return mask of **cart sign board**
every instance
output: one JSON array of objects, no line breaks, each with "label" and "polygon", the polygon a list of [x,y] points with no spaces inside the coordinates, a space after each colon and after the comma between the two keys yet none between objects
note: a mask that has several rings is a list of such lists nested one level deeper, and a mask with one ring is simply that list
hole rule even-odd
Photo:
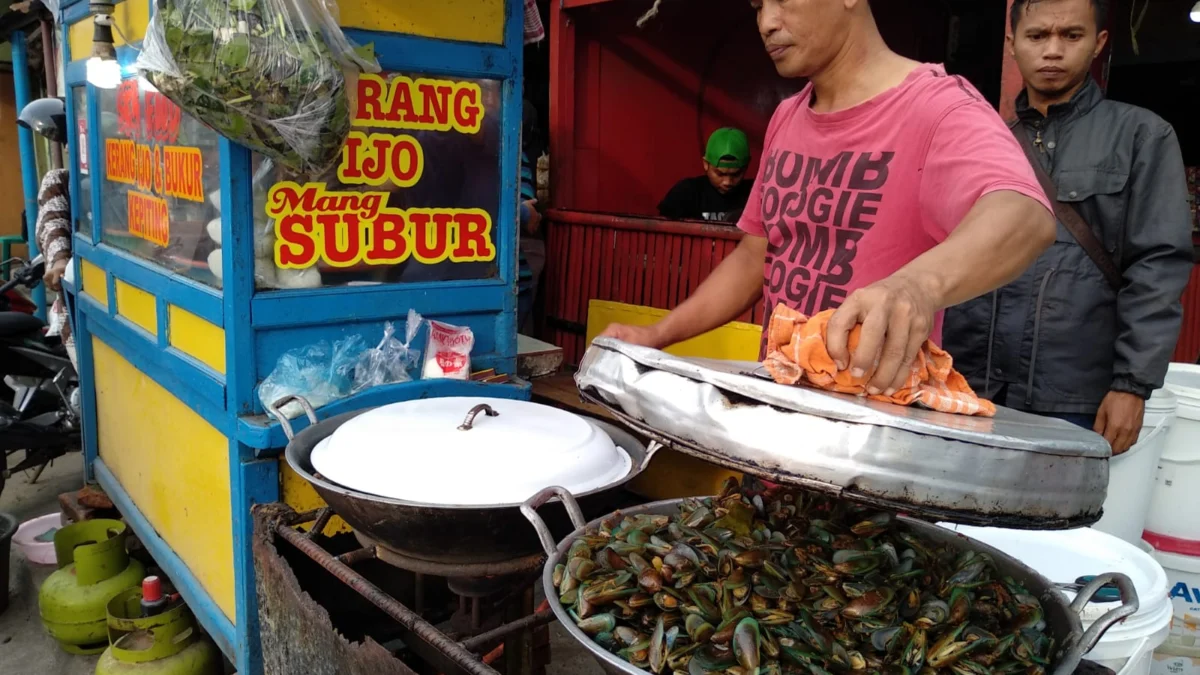
[{"label": "cart sign board", "polygon": [[493,218],[499,202],[498,143],[497,124],[485,125],[493,113],[487,100],[497,89],[485,81],[440,79],[392,74],[362,74],[358,81],[353,128],[343,148],[335,179],[328,183],[283,181],[273,184],[266,198],[266,215],[273,221],[275,234],[275,263],[278,268],[385,266],[416,263],[422,266],[494,262],[496,255]]},{"label": "cart sign board", "polygon": [[117,91],[117,130],[121,137],[110,137],[105,140],[105,172],[107,180],[132,186],[127,193],[128,230],[131,234],[165,248],[170,240],[170,210],[165,197],[169,196],[203,204],[205,198],[202,154],[199,148],[178,145],[182,115],[181,109],[157,91],[145,91],[138,77],[122,81]]}]

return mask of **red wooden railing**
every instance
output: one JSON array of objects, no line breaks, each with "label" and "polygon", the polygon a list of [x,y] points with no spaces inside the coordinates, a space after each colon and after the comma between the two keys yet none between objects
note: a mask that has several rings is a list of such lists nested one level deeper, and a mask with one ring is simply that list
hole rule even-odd
[{"label": "red wooden railing", "polygon": [[[588,305],[592,298],[671,310],[690,295],[717,265],[737,246],[742,234],[735,227],[551,209],[548,215],[547,263],[544,274],[546,338],[563,348],[565,361],[576,365],[584,353]],[[762,323],[762,308],[758,307],[743,317],[744,321]]]}]

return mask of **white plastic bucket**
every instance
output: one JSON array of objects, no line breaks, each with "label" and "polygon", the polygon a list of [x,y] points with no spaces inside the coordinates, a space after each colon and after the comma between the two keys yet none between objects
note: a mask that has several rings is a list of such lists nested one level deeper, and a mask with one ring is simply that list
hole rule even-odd
[{"label": "white plastic bucket", "polygon": [[1164,568],[1168,580],[1169,594],[1173,607],[1173,615],[1168,642],[1174,647],[1181,647],[1191,650],[1200,650],[1200,557],[1155,550],[1153,556]]},{"label": "white plastic bucket", "polygon": [[1158,390],[1147,403],[1143,426],[1138,442],[1123,454],[1115,456],[1109,461],[1109,483],[1101,520],[1093,526],[1097,530],[1113,535],[1135,546],[1141,541],[1155,487],[1155,482],[1159,464],[1170,430],[1175,419],[1176,397],[1168,391]]},{"label": "white plastic bucket", "polygon": [[1166,380],[1166,388],[1176,395],[1178,403],[1175,421],[1169,433],[1160,460],[1155,485],[1144,529],[1151,533],[1185,540],[1200,541],[1200,520],[1197,516],[1195,494],[1200,485],[1200,365],[1179,364],[1171,364]]},{"label": "white plastic bucket", "polygon": [[[1200,675],[1200,650],[1177,650],[1165,645],[1155,652],[1151,669],[1151,675]],[[1189,654],[1175,653],[1179,651],[1189,651]]]},{"label": "white plastic bucket", "polygon": [[1165,387],[1154,391],[1151,397],[1146,402],[1143,423],[1139,438],[1139,443],[1161,424],[1169,428],[1173,427],[1177,416],[1178,398],[1170,389]]},{"label": "white plastic bucket", "polygon": [[[1119,571],[1130,577],[1139,596],[1140,606],[1137,613],[1107,631],[1096,647],[1084,657],[1111,669],[1120,675],[1147,675],[1150,671],[1153,653],[1167,638],[1171,623],[1172,606],[1167,596],[1168,586],[1167,577],[1161,565],[1137,547],[1111,535],[1088,528],[1068,531],[1024,531],[951,525],[951,529],[990,545],[1016,558],[1054,582],[1071,583],[1083,576]],[[1085,609],[1082,616],[1085,629],[1093,622],[1114,607],[1116,603],[1091,603]]]}]

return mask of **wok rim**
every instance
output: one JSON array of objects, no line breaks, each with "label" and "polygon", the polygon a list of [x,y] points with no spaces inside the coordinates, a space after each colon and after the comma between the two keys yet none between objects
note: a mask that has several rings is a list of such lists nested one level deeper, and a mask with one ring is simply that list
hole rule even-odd
[{"label": "wok rim", "polygon": [[[285,447],[284,456],[290,468],[316,489],[330,492],[346,498],[405,508],[436,509],[459,511],[502,509],[520,509],[523,502],[496,504],[466,504],[430,503],[395,499],[353,489],[318,477],[301,463],[312,466],[311,455],[319,443],[333,434],[342,425],[354,418],[375,409],[371,407],[344,413],[310,425],[295,435]],[[578,494],[572,493],[577,500],[624,486],[643,472],[648,452],[647,447],[631,433],[606,420],[571,413],[595,425],[612,439],[618,450],[626,454],[631,460],[630,469],[621,477],[609,483]]]},{"label": "wok rim", "polygon": [[[1070,609],[1070,604],[1062,594],[1056,591],[1053,582],[1018,559],[985,543],[963,534],[909,516],[897,515],[899,522],[922,531],[932,530],[948,539],[959,538],[970,543],[973,549],[991,556],[996,560],[1013,565],[1039,584],[1039,588],[1029,588],[1043,604],[1050,602],[1058,606],[1065,617],[1069,629],[1066,635],[1050,635],[1056,640],[1057,658],[1062,659],[1046,672],[1055,675],[1073,672],[1083,660],[1083,655],[1073,653],[1084,633],[1080,615]],[[606,672],[617,672],[640,675],[651,672],[633,665],[599,646],[575,624],[560,601],[553,580],[554,568],[567,554],[572,543],[587,530],[618,513],[625,516],[649,513],[660,513],[665,509],[675,509],[688,497],[653,502],[607,514],[588,522],[565,537],[558,544],[553,554],[547,556],[542,575],[543,592],[557,621],[572,638],[581,643]]]}]

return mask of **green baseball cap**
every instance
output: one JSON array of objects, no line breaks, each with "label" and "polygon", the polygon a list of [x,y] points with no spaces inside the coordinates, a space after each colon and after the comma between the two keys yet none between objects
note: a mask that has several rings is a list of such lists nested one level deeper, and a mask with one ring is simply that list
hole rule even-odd
[{"label": "green baseball cap", "polygon": [[750,152],[748,140],[746,134],[739,129],[726,127],[718,129],[709,137],[704,158],[711,165],[721,168],[745,168],[750,163]]}]

